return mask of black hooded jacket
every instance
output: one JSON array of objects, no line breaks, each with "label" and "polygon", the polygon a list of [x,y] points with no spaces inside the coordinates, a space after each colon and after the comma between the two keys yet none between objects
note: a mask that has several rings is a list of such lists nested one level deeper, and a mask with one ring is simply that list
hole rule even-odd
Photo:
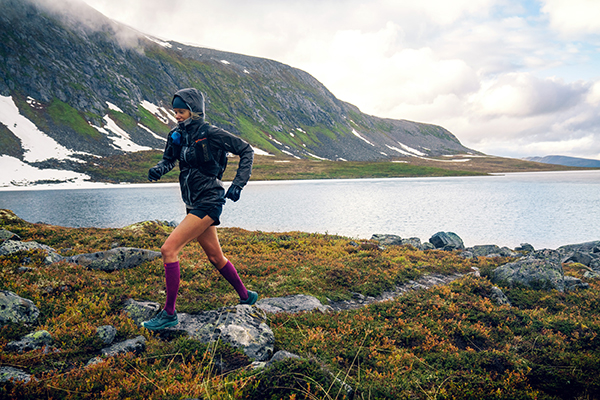
[{"label": "black hooded jacket", "polygon": [[205,106],[203,93],[194,88],[187,88],[177,92],[174,97],[178,96],[187,104],[191,111],[197,114],[200,118],[189,118],[181,123],[169,133],[162,160],[156,165],[162,176],[172,170],[179,159],[180,171],[179,180],[183,200],[188,208],[225,204],[224,189],[221,179],[223,171],[220,161],[226,160],[226,153],[230,153],[240,156],[239,166],[232,184],[243,188],[250,179],[254,153],[252,147],[242,139],[218,127],[205,123]]}]

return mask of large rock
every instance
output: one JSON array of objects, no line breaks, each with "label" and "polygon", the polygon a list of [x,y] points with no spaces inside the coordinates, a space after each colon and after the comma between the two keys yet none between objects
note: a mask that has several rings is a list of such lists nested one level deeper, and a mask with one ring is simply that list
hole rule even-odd
[{"label": "large rock", "polygon": [[107,348],[103,348],[101,351],[102,355],[109,357],[113,357],[121,354],[125,354],[131,352],[138,354],[145,350],[146,337],[140,335],[132,339],[129,339],[122,342],[117,343]]},{"label": "large rock", "polygon": [[256,306],[267,313],[280,313],[278,312],[294,313],[317,310],[323,312],[331,310],[331,307],[324,306],[316,297],[300,294],[298,295],[292,295],[284,297],[270,298],[265,298],[258,301]]},{"label": "large rock", "polygon": [[96,330],[98,337],[102,340],[104,344],[109,345],[112,343],[116,335],[117,331],[112,325],[105,325],[98,327]]},{"label": "large rock", "polygon": [[221,340],[243,350],[247,356],[258,361],[268,360],[274,349],[274,336],[272,331],[266,323],[266,314],[258,308],[245,305],[239,305],[232,307],[228,307],[195,314],[179,314],[179,324],[169,330],[185,330],[192,337],[206,343]]},{"label": "large rock", "polygon": [[22,240],[21,239],[18,235],[14,233],[4,229],[0,229],[0,241],[11,240],[18,241]]},{"label": "large rock", "polygon": [[34,241],[23,242],[16,240],[5,240],[0,247],[0,256],[13,254],[22,251],[40,250],[45,251],[48,255],[45,261],[48,264],[59,261],[63,259],[52,247],[38,243]]},{"label": "large rock", "polygon": [[472,247],[465,249],[473,254],[473,256],[480,257],[496,256],[507,257],[514,257],[518,256],[518,253],[514,252],[507,247],[500,247],[496,245],[477,245]]},{"label": "large rock", "polygon": [[465,248],[462,239],[456,234],[452,232],[439,232],[430,237],[429,241],[436,249],[451,250],[459,249],[462,250]]},{"label": "large rock", "polygon": [[124,269],[137,267],[144,262],[153,260],[161,256],[160,252],[142,249],[123,247],[119,247],[114,249],[92,253],[76,255],[65,259],[67,262],[74,263],[84,266],[90,269],[105,271],[109,272]]},{"label": "large rock", "polygon": [[415,237],[409,238],[404,238],[404,239],[399,236],[390,234],[373,234],[370,240],[374,240],[378,241],[380,245],[384,246],[395,245],[410,245],[420,250],[424,250],[424,247],[420,239]]},{"label": "large rock", "polygon": [[40,313],[38,309],[31,300],[22,298],[14,293],[9,291],[0,290],[0,326],[3,326],[10,322],[17,323],[25,323],[32,324],[36,321]]},{"label": "large rock", "polygon": [[[561,292],[565,291],[565,280],[559,252],[551,250],[542,250],[533,253],[514,262],[503,265],[495,269],[492,273],[492,282],[499,284],[505,284],[509,286],[524,286],[539,290],[548,290],[555,289]],[[576,287],[577,283],[569,278],[569,289]]]},{"label": "large rock", "polygon": [[52,344],[53,340],[51,334],[45,330],[34,332],[23,337],[21,340],[17,341],[10,342],[6,345],[5,350],[7,351],[18,352],[20,353],[34,350],[39,349]]},{"label": "large rock", "polygon": [[3,383],[11,381],[18,382],[22,382],[26,383],[30,381],[32,376],[24,371],[13,367],[7,366],[2,366],[0,369],[0,383]]},{"label": "large rock", "polygon": [[154,317],[160,310],[160,306],[158,303],[146,301],[138,301],[131,299],[126,299],[124,310],[128,315],[136,324],[141,325],[142,322],[150,319]]}]

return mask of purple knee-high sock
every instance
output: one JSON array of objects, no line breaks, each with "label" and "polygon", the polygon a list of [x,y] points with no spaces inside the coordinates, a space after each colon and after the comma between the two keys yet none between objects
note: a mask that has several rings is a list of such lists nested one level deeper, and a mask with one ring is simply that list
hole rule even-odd
[{"label": "purple knee-high sock", "polygon": [[166,292],[166,301],[164,309],[169,315],[173,315],[175,311],[175,305],[179,287],[180,279],[180,267],[179,262],[174,262],[172,263],[165,263],[164,266],[165,270]]},{"label": "purple knee-high sock", "polygon": [[239,276],[236,269],[230,261],[227,262],[224,267],[219,270],[221,274],[234,288],[242,300],[248,300],[248,295],[247,290],[244,285]]}]

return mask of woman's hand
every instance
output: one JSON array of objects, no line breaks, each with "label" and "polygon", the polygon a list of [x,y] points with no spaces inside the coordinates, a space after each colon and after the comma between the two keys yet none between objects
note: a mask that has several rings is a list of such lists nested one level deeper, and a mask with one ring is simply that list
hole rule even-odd
[{"label": "woman's hand", "polygon": [[239,200],[242,188],[236,185],[232,184],[228,189],[225,195],[225,198],[228,198],[235,202]]}]

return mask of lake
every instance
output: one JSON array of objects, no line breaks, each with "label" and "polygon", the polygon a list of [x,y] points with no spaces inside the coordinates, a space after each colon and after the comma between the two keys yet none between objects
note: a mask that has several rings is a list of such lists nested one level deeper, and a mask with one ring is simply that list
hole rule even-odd
[{"label": "lake", "polygon": [[[249,182],[237,204],[228,200],[221,219],[223,227],[240,227],[244,229],[281,232],[292,231],[337,234],[359,239],[382,233],[399,235],[404,238],[417,237],[425,242],[438,231],[450,231],[460,236],[466,245],[491,244],[513,248],[523,243],[530,243],[536,248],[555,248],[563,245],[600,239],[600,170],[532,173],[520,173],[475,177],[409,178]],[[182,221],[185,212],[177,184],[157,184],[103,186],[98,188],[56,189],[0,189],[0,208],[10,209],[24,220],[73,227],[121,227],[144,220]]]}]

